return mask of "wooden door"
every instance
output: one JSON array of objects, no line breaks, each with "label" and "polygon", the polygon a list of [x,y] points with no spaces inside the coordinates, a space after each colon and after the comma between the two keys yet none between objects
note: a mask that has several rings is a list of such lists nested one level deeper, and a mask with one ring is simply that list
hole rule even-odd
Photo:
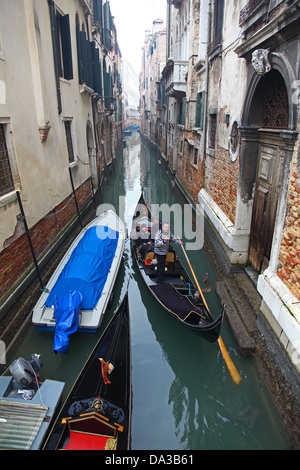
[{"label": "wooden door", "polygon": [[283,154],[282,143],[280,138],[277,132],[270,132],[264,131],[260,133],[259,144],[258,164],[251,227],[249,257],[253,266],[259,273],[267,267],[269,262],[276,217],[276,213],[282,173]]}]

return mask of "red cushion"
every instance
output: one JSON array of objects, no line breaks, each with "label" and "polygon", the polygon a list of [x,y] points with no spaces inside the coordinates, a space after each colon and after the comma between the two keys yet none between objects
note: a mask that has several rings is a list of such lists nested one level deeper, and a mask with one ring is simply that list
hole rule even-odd
[{"label": "red cushion", "polygon": [[94,434],[84,433],[70,430],[70,439],[68,443],[64,448],[66,450],[105,450],[106,443],[109,438],[108,436],[101,436]]}]

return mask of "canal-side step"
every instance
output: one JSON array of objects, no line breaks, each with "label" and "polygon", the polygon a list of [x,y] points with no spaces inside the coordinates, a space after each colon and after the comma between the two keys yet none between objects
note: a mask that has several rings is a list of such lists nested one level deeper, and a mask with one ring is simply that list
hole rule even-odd
[{"label": "canal-side step", "polygon": [[254,353],[256,347],[255,342],[252,336],[255,331],[255,319],[252,311],[250,315],[249,314],[250,308],[237,287],[230,279],[223,282],[217,282],[215,285],[215,290],[222,304],[225,303],[225,316],[231,327],[234,336],[237,342],[239,352],[242,356],[249,357]]},{"label": "canal-side step", "polygon": [[254,284],[255,281],[257,284],[257,279],[253,279],[253,282],[245,271],[242,271],[233,275],[234,279],[239,289],[244,295],[244,297],[251,308],[256,317],[259,315],[262,299]]}]

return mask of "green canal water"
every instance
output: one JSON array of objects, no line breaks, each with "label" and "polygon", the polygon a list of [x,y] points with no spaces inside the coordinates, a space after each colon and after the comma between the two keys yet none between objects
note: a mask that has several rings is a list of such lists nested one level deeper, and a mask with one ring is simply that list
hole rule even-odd
[{"label": "green canal water", "polygon": [[[131,445],[131,450],[280,450],[289,448],[289,441],[285,429],[254,361],[240,356],[228,324],[224,321],[221,332],[222,339],[242,378],[240,385],[235,385],[230,376],[217,343],[209,343],[178,323],[155,302],[141,278],[132,258],[129,239],[127,240],[123,258],[114,289],[115,295],[112,307],[106,311],[103,323],[95,335],[77,334],[71,337],[68,355],[56,355],[52,353],[53,334],[39,332],[31,325],[20,343],[8,353],[7,363],[20,356],[27,359],[33,352],[41,354],[44,365],[41,371],[41,377],[64,381],[66,385],[64,393],[65,397],[106,325],[123,298],[128,285],[131,320],[132,368],[132,387],[133,399]],[[122,151],[114,173],[103,189],[101,202],[112,204],[120,216],[124,217],[128,230],[130,230],[130,208],[136,205],[143,187],[149,203],[172,205],[179,202],[179,197],[164,167],[154,153],[142,144],[137,135],[127,139],[127,148]],[[206,252],[202,250],[189,250],[188,255],[198,279],[202,281],[204,273],[208,273],[211,286],[218,280]],[[220,313],[221,306],[213,288],[205,297],[214,319]],[[183,252],[177,247],[178,254],[184,262]],[[119,203],[119,195],[125,196],[125,202]]]}]

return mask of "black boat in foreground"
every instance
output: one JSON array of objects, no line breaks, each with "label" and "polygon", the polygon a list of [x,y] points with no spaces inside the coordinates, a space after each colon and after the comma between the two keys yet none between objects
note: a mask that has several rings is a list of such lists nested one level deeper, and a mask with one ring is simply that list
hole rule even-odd
[{"label": "black boat in foreground", "polygon": [[44,445],[44,450],[55,450],[59,449],[72,450],[129,450],[130,442],[131,402],[131,361],[130,324],[128,298],[127,292],[121,304],[106,328],[78,377],[64,404],[52,429]]},{"label": "black boat in foreground", "polygon": [[167,311],[182,324],[195,331],[209,342],[214,342],[218,340],[223,319],[224,313],[224,305],[221,313],[215,321],[204,304],[199,293],[190,277],[181,262],[175,250],[170,249],[167,255],[166,262],[164,282],[161,284],[156,282],[156,255],[151,244],[144,258],[141,254],[138,245],[138,238],[140,229],[142,225],[147,225],[149,232],[152,230],[151,214],[146,204],[142,195],[138,203],[133,219],[131,239],[131,245],[134,257],[140,272],[151,293],[165,309]]}]

